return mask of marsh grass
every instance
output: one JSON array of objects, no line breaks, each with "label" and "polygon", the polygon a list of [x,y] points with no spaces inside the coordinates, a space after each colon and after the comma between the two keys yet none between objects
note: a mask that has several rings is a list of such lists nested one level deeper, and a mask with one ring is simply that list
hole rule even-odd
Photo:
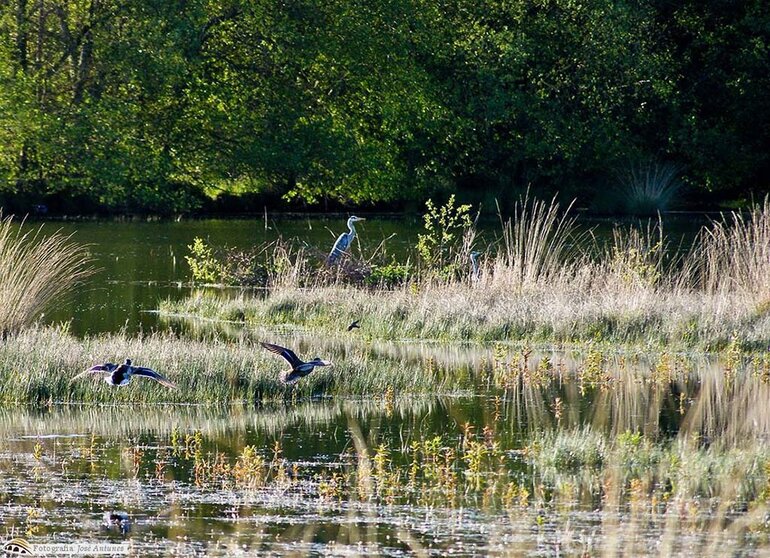
[{"label": "marsh grass", "polygon": [[23,234],[20,224],[14,223],[13,217],[0,217],[0,335],[4,337],[32,324],[44,309],[57,302],[94,271],[89,265],[89,257],[86,248],[71,241],[71,237],[57,233],[44,235],[41,227]]},{"label": "marsh grass", "polygon": [[[354,319],[364,317],[366,335],[389,339],[412,338],[448,340],[522,340],[564,343],[603,341],[628,344],[721,350],[737,336],[744,348],[765,348],[770,341],[770,207],[769,201],[746,216],[735,214],[704,229],[689,254],[680,257],[678,246],[670,246],[660,223],[616,230],[608,245],[591,244],[590,236],[580,238],[568,213],[561,214],[555,199],[549,203],[523,200],[512,220],[505,222],[496,253],[486,255],[477,278],[464,273],[450,279],[418,275],[402,285],[384,289],[363,289],[340,280],[320,282],[306,289],[287,283],[260,298],[245,294],[235,299],[199,293],[187,300],[161,302],[160,311],[166,314],[193,314],[215,319],[239,317],[248,324],[286,324],[340,332]],[[588,242],[586,250],[576,247]]]},{"label": "marsh grass", "polygon": [[[170,333],[158,333],[137,337],[120,334],[78,339],[68,334],[65,328],[30,328],[8,338],[0,347],[0,401],[23,403],[84,402],[115,403],[181,403],[224,404],[236,402],[252,403],[285,398],[305,398],[315,395],[341,395],[380,394],[389,388],[397,393],[450,393],[470,388],[470,380],[457,377],[450,369],[431,367],[422,362],[404,363],[381,358],[360,346],[347,350],[344,358],[330,355],[336,366],[319,369],[292,387],[279,382],[279,372],[288,366],[284,360],[264,350],[255,342],[245,339],[233,341],[216,338],[196,341],[181,339]],[[136,364],[153,368],[168,376],[179,388],[169,389],[142,378],[134,378],[128,386],[116,388],[107,384],[98,376],[81,378],[74,382],[69,381],[79,372],[99,362],[120,362],[131,357]]]}]

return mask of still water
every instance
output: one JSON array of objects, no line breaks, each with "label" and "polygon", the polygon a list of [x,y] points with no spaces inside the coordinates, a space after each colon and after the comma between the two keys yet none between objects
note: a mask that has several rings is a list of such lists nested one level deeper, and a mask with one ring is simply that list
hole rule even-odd
[{"label": "still water", "polygon": [[[133,556],[684,556],[761,556],[767,547],[768,513],[766,504],[769,420],[760,410],[770,401],[770,388],[755,368],[745,367],[732,383],[726,382],[720,364],[708,359],[690,360],[651,382],[647,375],[652,363],[618,357],[605,364],[606,379],[588,384],[578,379],[587,360],[549,355],[560,373],[536,379],[544,354],[531,361],[530,378],[518,374],[505,386],[460,396],[381,397],[364,400],[322,398],[268,403],[257,407],[151,406],[64,406],[0,409],[0,520],[8,535],[36,544],[113,542]],[[126,516],[126,525],[104,524],[105,513]],[[492,366],[506,375],[509,356]]]},{"label": "still water", "polygon": [[[114,331],[125,328],[128,332],[146,331],[163,327],[154,313],[159,301],[166,298],[177,299],[190,295],[191,289],[189,267],[185,258],[195,237],[201,237],[211,245],[246,249],[281,238],[300,246],[306,244],[324,252],[329,251],[338,234],[346,230],[345,217],[334,219],[306,218],[267,220],[267,227],[264,219],[163,221],[113,221],[45,223],[43,233],[59,230],[65,234],[72,234],[73,241],[88,245],[96,267],[99,271],[58,307],[50,310],[43,320],[48,323],[71,322],[71,331],[77,335]],[[417,223],[406,219],[370,218],[356,225],[360,242],[367,244],[363,252],[369,253],[384,240],[390,253],[403,254],[414,242],[419,231]]]}]

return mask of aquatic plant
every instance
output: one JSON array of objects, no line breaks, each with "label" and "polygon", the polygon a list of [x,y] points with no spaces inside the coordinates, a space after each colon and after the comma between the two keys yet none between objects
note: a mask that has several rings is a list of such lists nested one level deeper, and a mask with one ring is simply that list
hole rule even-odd
[{"label": "aquatic plant", "polygon": [[618,173],[614,194],[619,200],[619,208],[630,215],[653,216],[668,209],[681,189],[682,185],[679,179],[681,168],[676,164],[669,162],[662,162],[653,159],[631,165],[623,172]]},{"label": "aquatic plant", "polygon": [[86,247],[74,243],[71,237],[56,232],[49,235],[43,234],[43,226],[25,233],[21,231],[23,224],[15,223],[12,217],[0,217],[0,337],[4,337],[31,325],[47,307],[59,301],[83,280],[95,271],[89,265],[90,260]]}]

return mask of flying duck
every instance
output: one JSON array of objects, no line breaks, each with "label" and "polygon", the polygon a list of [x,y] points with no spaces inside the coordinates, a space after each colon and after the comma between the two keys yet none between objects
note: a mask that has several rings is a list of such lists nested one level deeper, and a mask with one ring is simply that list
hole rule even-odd
[{"label": "flying duck", "polygon": [[311,373],[316,366],[331,366],[334,364],[321,358],[317,357],[307,363],[298,358],[296,354],[290,349],[269,343],[261,342],[260,344],[266,349],[284,358],[292,366],[291,370],[281,372],[280,378],[283,383],[288,384],[294,383],[303,377]]},{"label": "flying duck", "polygon": [[97,364],[73,377],[71,381],[90,374],[103,374],[106,382],[113,386],[126,386],[130,381],[131,377],[135,375],[150,378],[169,388],[176,388],[176,385],[171,382],[164,376],[156,371],[149,368],[133,366],[131,359],[126,359],[125,363],[118,365],[111,363]]}]

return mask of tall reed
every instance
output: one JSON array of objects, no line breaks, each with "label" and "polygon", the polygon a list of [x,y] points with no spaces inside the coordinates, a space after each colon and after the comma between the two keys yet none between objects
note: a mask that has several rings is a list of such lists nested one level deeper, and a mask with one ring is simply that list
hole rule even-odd
[{"label": "tall reed", "polygon": [[562,214],[554,197],[549,204],[541,200],[525,198],[515,204],[514,217],[502,224],[502,247],[495,264],[495,276],[512,286],[522,288],[551,284],[571,271],[575,260],[575,217],[569,215],[572,204]]},{"label": "tall reed", "polygon": [[759,297],[766,300],[770,299],[770,200],[765,198],[763,205],[754,207],[748,216],[732,211],[729,219],[713,223],[711,227],[704,230],[693,256],[697,261],[693,266],[699,273],[697,279],[705,292],[711,295],[722,293],[739,293],[744,296]]},{"label": "tall reed", "polygon": [[86,248],[71,241],[71,236],[61,234],[43,235],[41,227],[23,234],[20,226],[10,217],[0,218],[0,334],[5,336],[30,325],[45,308],[59,300],[93,272],[89,264],[90,259]]}]

